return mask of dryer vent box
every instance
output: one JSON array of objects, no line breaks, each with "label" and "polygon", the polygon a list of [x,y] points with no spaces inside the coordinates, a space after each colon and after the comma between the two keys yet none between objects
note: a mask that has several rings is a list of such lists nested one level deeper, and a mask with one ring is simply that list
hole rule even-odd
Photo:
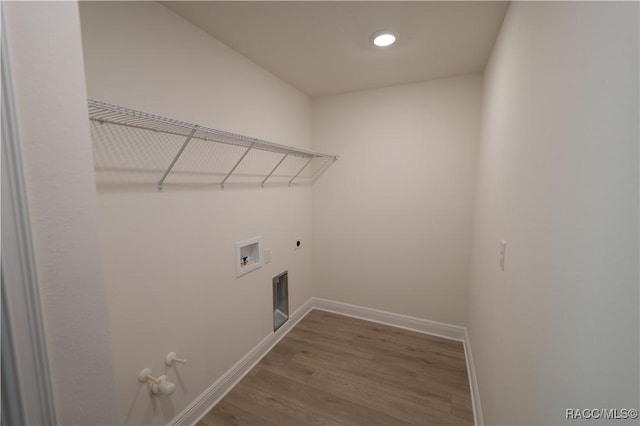
[{"label": "dryer vent box", "polygon": [[273,301],[274,323],[274,332],[278,330],[289,318],[288,289],[288,271],[286,271],[273,278]]}]

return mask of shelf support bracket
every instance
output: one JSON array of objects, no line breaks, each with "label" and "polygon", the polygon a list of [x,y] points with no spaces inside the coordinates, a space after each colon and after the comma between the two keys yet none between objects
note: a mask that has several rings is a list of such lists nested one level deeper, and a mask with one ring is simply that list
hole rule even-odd
[{"label": "shelf support bracket", "polygon": [[165,180],[168,175],[184,151],[198,129],[196,125],[190,133],[185,141],[182,145],[178,152],[173,159],[161,178],[158,183],[158,191],[162,191],[162,187]]},{"label": "shelf support bracket", "polygon": [[261,187],[264,187],[265,182],[266,182],[276,170],[288,156],[290,154],[286,153],[271,171],[265,178],[261,183]]},{"label": "shelf support bracket", "polygon": [[311,157],[299,171],[289,182],[288,184],[290,187],[293,182],[304,170],[311,162],[314,158],[315,157]]},{"label": "shelf support bracket", "polygon": [[248,154],[249,152],[253,147],[256,143],[256,141],[254,141],[247,149],[233,167],[225,177],[220,184],[222,189],[224,189],[224,184],[235,170]]}]

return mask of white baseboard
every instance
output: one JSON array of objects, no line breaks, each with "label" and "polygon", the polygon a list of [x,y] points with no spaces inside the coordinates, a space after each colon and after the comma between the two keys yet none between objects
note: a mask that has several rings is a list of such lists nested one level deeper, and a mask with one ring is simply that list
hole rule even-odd
[{"label": "white baseboard", "polygon": [[476,374],[468,331],[465,327],[464,338],[464,346],[466,362],[471,393],[472,407],[474,415],[474,420],[475,426],[484,426],[483,414],[482,412],[479,391]]},{"label": "white baseboard", "polygon": [[313,299],[311,298],[295,311],[283,325],[275,332],[269,334],[232,367],[228,370],[207,389],[172,420],[168,425],[170,426],[179,425],[194,425],[203,417],[256,365],[287,333],[291,329],[309,312],[311,312]]},{"label": "white baseboard", "polygon": [[396,327],[433,335],[464,342],[465,331],[465,327],[458,326],[389,312],[318,298],[313,298],[313,308],[336,313]]},{"label": "white baseboard", "polygon": [[359,306],[312,297],[290,316],[289,320],[276,332],[269,334],[237,363],[225,373],[169,423],[170,426],[185,425],[194,425],[238,383],[301,319],[313,309],[326,311],[391,326],[459,341],[463,342],[471,391],[471,396],[475,422],[475,426],[484,426],[474,366],[467,329],[463,327]]}]

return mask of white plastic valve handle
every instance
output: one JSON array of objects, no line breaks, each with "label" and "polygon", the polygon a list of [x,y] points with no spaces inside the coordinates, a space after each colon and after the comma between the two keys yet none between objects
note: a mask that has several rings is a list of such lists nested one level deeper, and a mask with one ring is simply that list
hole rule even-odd
[{"label": "white plastic valve handle", "polygon": [[171,366],[175,363],[179,363],[184,365],[187,364],[188,360],[183,358],[178,358],[176,353],[175,352],[171,352],[166,356],[165,361],[166,366]]},{"label": "white plastic valve handle", "polygon": [[149,368],[144,368],[139,374],[138,378],[140,382],[144,383],[145,382],[150,381],[156,384],[160,384],[160,379],[153,376],[152,374],[152,370]]},{"label": "white plastic valve handle", "polygon": [[176,385],[168,380],[166,375],[159,376],[159,384],[153,384],[151,389],[153,394],[169,396],[175,391]]}]

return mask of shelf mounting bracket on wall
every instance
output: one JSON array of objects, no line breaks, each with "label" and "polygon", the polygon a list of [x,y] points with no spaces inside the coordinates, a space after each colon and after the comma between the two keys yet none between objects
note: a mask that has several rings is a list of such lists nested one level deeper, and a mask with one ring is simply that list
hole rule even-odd
[{"label": "shelf mounting bracket on wall", "polygon": [[310,158],[305,164],[299,171],[288,183],[289,186],[292,186],[291,185],[296,178],[303,172],[306,167],[310,164],[313,159],[314,158]]},{"label": "shelf mounting bracket on wall", "polygon": [[246,150],[240,158],[229,172],[225,177],[220,184],[222,189],[224,189],[224,185],[225,183],[231,175],[248,154],[254,146],[256,142],[255,140]]},{"label": "shelf mounting bracket on wall", "polygon": [[166,170],[161,178],[158,183],[158,191],[162,191],[162,186],[164,181],[180,157],[193,137],[199,126],[195,126],[192,130],[179,150]]},{"label": "shelf mounting bracket on wall", "polygon": [[265,178],[261,183],[261,185],[264,189],[264,185],[265,183],[269,178],[289,155],[290,154],[286,153],[275,166],[271,171]]}]

